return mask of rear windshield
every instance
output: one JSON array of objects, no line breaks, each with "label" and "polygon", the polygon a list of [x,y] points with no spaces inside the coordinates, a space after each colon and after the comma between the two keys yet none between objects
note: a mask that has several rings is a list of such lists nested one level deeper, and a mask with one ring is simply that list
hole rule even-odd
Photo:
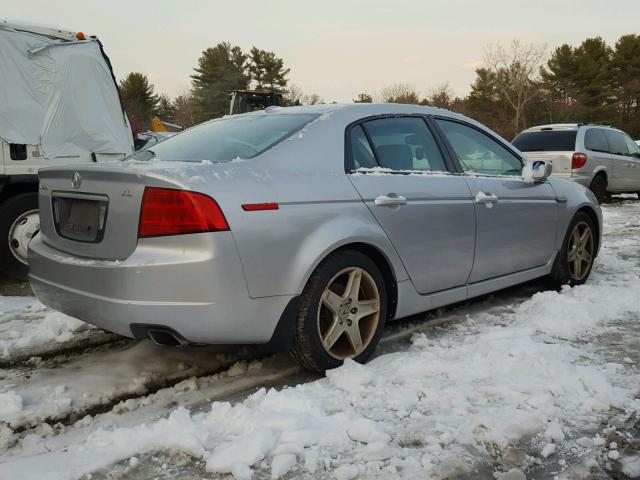
[{"label": "rear windshield", "polygon": [[573,130],[557,130],[553,131],[548,131],[526,132],[521,133],[513,140],[512,144],[521,151],[525,152],[542,151],[571,151],[575,150],[575,144],[577,131]]},{"label": "rear windshield", "polygon": [[199,162],[203,161],[220,162],[227,162],[236,159],[246,159],[253,158],[302,128],[318,116],[313,114],[259,114],[233,116],[210,121],[195,127],[130,156],[127,160],[139,160],[188,161]]}]

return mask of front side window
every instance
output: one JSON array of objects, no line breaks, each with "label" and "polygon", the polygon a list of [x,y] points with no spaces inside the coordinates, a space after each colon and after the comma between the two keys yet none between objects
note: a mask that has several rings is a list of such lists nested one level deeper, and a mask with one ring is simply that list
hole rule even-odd
[{"label": "front side window", "polygon": [[242,115],[227,117],[210,121],[197,126],[155,145],[150,149],[142,150],[127,159],[134,160],[147,160],[154,159],[166,161],[191,161],[196,162],[209,161],[217,163],[231,161],[235,159],[247,159],[255,157],[275,144],[299,130],[318,116],[311,114],[265,114]]},{"label": "front side window", "polygon": [[630,152],[625,141],[623,134],[617,131],[613,130],[607,130],[603,132],[608,140],[610,153],[618,155],[628,156]]},{"label": "front side window", "polygon": [[522,174],[522,162],[518,157],[491,137],[474,128],[457,122],[441,119],[436,119],[438,124],[451,145],[461,165],[466,172],[493,175],[511,175],[518,176]]},{"label": "front side window", "polygon": [[435,139],[422,118],[410,117],[395,117],[368,121],[364,125],[372,141],[379,161],[382,167],[400,171],[435,171],[440,172],[447,171],[444,159]]},{"label": "front side window", "polygon": [[609,144],[603,130],[598,128],[591,128],[586,131],[585,136],[585,148],[591,151],[606,153],[610,152],[609,148]]},{"label": "front side window", "polygon": [[626,143],[628,151],[629,151],[630,155],[639,156],[640,156],[640,148],[638,145],[632,138],[625,134],[623,134],[624,139]]}]

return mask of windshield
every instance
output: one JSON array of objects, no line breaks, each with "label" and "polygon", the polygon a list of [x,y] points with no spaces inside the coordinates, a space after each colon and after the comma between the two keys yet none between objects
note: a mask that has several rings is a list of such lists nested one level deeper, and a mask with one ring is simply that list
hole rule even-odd
[{"label": "windshield", "polygon": [[142,150],[131,156],[127,160],[147,161],[151,159],[167,161],[187,161],[200,162],[204,161],[219,162],[226,162],[238,159],[246,159],[253,158],[303,127],[318,116],[313,114],[261,114],[233,116],[210,121],[190,129],[173,137],[153,145],[151,150]]},{"label": "windshield", "polygon": [[574,151],[577,132],[576,130],[558,130],[552,131],[547,131],[525,132],[520,134],[513,140],[512,144],[522,152],[547,151]]}]

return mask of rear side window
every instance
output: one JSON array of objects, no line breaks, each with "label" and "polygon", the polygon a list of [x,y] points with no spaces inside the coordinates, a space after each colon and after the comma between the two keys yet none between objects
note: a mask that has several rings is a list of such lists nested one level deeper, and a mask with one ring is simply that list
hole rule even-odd
[{"label": "rear side window", "polygon": [[519,176],[522,172],[522,163],[517,156],[488,135],[483,133],[476,129],[460,123],[441,119],[436,119],[438,124],[444,133],[456,154],[461,165],[465,171],[469,172],[492,175],[510,175]]},{"label": "rear side window", "polygon": [[373,168],[378,166],[376,159],[368,140],[361,126],[359,125],[351,129],[350,136],[350,141],[351,157],[353,168],[357,169],[360,168]]},{"label": "rear side window", "polygon": [[258,114],[233,116],[210,121],[190,129],[155,145],[150,149],[141,151],[128,158],[134,160],[148,160],[152,158],[165,161],[195,161],[227,162],[236,159],[247,159],[255,157],[275,144],[299,130],[318,116],[311,114]]},{"label": "rear side window", "polygon": [[612,154],[628,156],[630,152],[628,148],[623,134],[617,131],[613,130],[607,130],[603,132],[607,139],[609,146],[609,150]]},{"label": "rear side window", "polygon": [[435,139],[422,118],[410,117],[401,117],[397,118],[388,118],[368,121],[364,125],[371,138],[381,166],[400,171],[447,171],[444,159]]},{"label": "rear side window", "polygon": [[556,130],[554,131],[547,131],[525,132],[521,133],[513,140],[512,144],[522,152],[547,151],[574,151],[577,131],[573,130]]},{"label": "rear side window", "polygon": [[586,130],[585,137],[585,148],[592,151],[599,152],[609,153],[609,144],[603,130],[598,128],[591,128]]}]

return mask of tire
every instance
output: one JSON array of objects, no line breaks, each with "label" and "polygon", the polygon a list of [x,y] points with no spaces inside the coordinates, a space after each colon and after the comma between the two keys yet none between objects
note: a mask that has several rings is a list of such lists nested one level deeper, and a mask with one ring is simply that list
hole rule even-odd
[{"label": "tire", "polygon": [[605,174],[600,173],[595,176],[589,188],[593,193],[599,203],[603,203],[607,198],[607,189],[608,183],[607,178]]},{"label": "tire", "polygon": [[[368,360],[376,348],[384,329],[387,313],[388,298],[384,278],[376,264],[364,254],[354,250],[343,250],[335,253],[322,261],[311,276],[302,294],[301,303],[296,322],[296,329],[291,354],[300,365],[309,370],[320,372],[340,366],[347,357],[363,364]],[[361,278],[357,295],[347,291],[352,274],[354,279]],[[361,340],[361,347],[356,348],[358,336]],[[364,309],[373,313],[361,315]],[[333,341],[333,347],[325,347]]]},{"label": "tire", "polygon": [[[572,220],[567,230],[561,249],[556,258],[549,278],[553,287],[558,288],[563,285],[567,284],[571,286],[579,285],[585,283],[589,276],[594,263],[597,245],[596,231],[594,222],[590,216],[583,212],[578,212]],[[590,238],[586,244],[576,250],[573,236],[577,227],[581,227],[586,225],[590,231]],[[581,252],[587,252],[590,256],[590,260],[583,259],[580,263],[580,274],[576,276],[576,255]],[[570,256],[574,258],[572,266],[570,264]]]},{"label": "tire", "polygon": [[15,230],[15,224],[18,219],[29,212],[37,212],[38,206],[38,194],[34,192],[30,192],[20,194],[6,200],[0,208],[0,268],[7,276],[16,281],[27,281],[28,265],[24,257],[21,262],[18,258],[18,254],[16,248],[11,246],[9,237]]}]

